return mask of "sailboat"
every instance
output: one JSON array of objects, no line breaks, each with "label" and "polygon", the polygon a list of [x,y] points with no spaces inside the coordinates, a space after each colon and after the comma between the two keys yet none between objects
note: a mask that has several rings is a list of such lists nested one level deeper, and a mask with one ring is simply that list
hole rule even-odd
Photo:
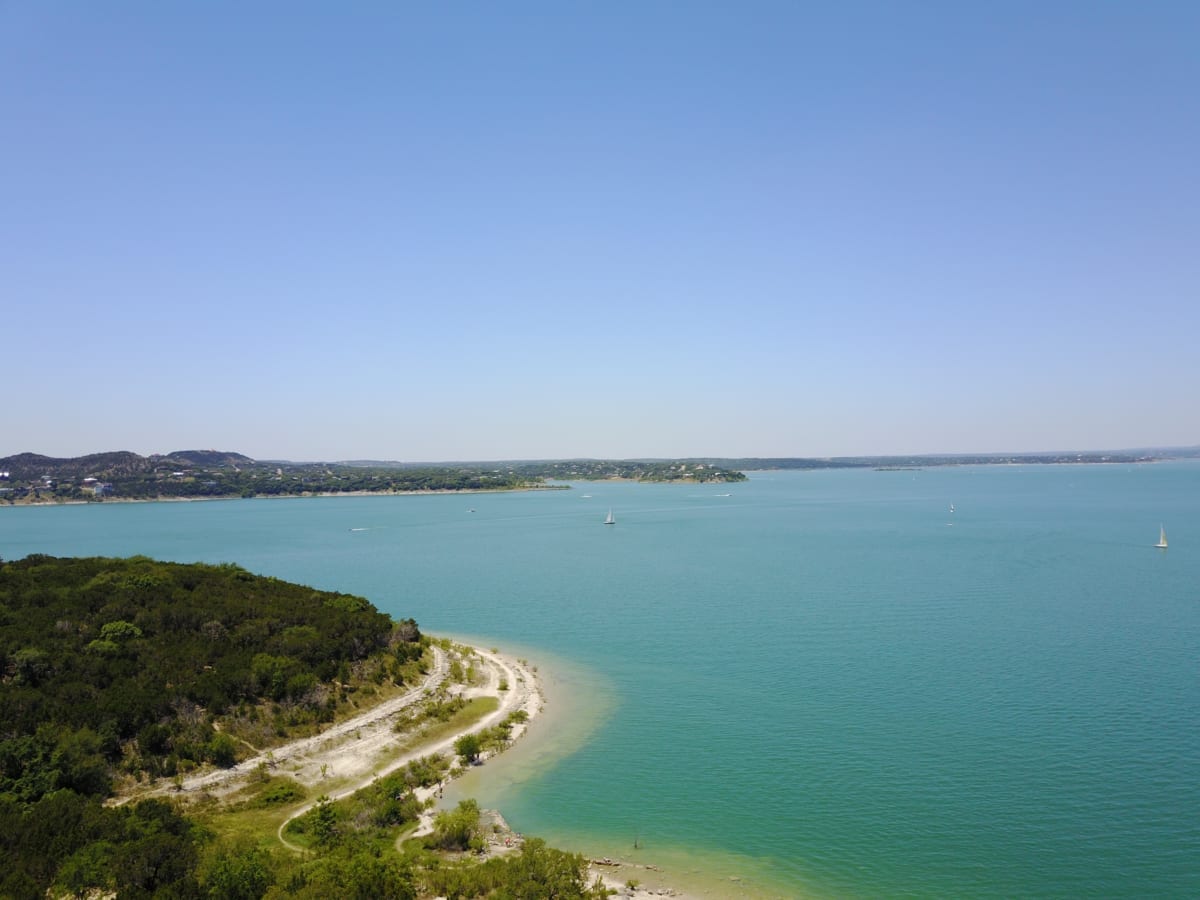
[{"label": "sailboat", "polygon": [[610,509],[605,519],[603,524],[607,525],[611,525],[615,524],[615,519],[612,510]]},{"label": "sailboat", "polygon": [[1159,542],[1154,546],[1161,549],[1167,549],[1168,545],[1164,527],[1160,523],[1160,537]]}]

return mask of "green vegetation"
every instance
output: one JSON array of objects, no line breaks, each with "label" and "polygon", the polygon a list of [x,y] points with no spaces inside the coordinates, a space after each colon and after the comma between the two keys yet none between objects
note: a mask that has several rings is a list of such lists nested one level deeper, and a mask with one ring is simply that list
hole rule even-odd
[{"label": "green vegetation", "polygon": [[240,454],[205,451],[179,451],[168,455],[144,457],[128,452],[94,454],[77,458],[61,459],[26,453],[0,459],[0,470],[9,474],[0,484],[0,502],[29,502],[102,501],[106,499],[213,498],[298,496],[314,494],[508,490],[541,486],[541,478],[519,475],[509,468],[485,467],[479,464],[434,466],[360,465],[316,463],[258,462]]},{"label": "green vegetation", "polygon": [[39,896],[56,882],[69,891],[86,884],[133,897],[168,889],[186,895],[194,886],[202,833],[161,800],[113,809],[101,805],[121,778],[173,775],[203,765],[232,766],[243,748],[233,736],[214,727],[220,717],[269,720],[275,737],[287,736],[289,725],[332,720],[345,693],[369,675],[411,676],[423,653],[423,640],[414,622],[395,623],[363,599],[256,576],[236,566],[180,565],[144,559],[64,559],[36,555],[0,565],[0,817],[1,897]]},{"label": "green vegetation", "polygon": [[[480,865],[468,862],[428,865],[428,858],[421,872],[421,880],[428,892],[451,899],[489,896],[535,900],[543,898],[570,898],[603,900],[609,893],[599,882],[588,886],[585,876],[587,862],[582,856],[563,852],[547,846],[544,841],[534,838],[522,841],[518,852],[512,855],[490,859]],[[455,809],[441,812],[435,819],[433,832],[425,840],[425,847],[442,851],[479,852],[486,846],[479,807],[473,799],[461,801]]]},{"label": "green vegetation", "polygon": [[115,775],[171,776],[206,764],[229,767],[247,750],[231,734],[214,729],[215,720],[225,715],[236,736],[240,727],[263,745],[332,720],[354,686],[413,677],[423,647],[414,622],[398,626],[359,597],[321,591],[253,575],[234,565],[180,565],[144,559],[61,559],[36,555],[0,566],[0,657],[8,663],[0,701],[0,790],[30,802],[59,787],[105,796]]},{"label": "green vegetation", "polygon": [[[143,457],[127,452],[94,454],[66,460],[25,453],[0,459],[0,470],[10,474],[0,486],[0,502],[46,502],[76,500],[297,496],[319,493],[475,491],[545,488],[547,480],[564,481],[622,479],[642,482],[725,483],[745,481],[744,471],[774,469],[874,468],[888,470],[953,465],[1096,463],[1126,463],[1152,460],[1162,454],[1100,453],[1059,453],[797,458],[710,458],[618,460],[582,459],[416,465],[393,462],[333,463],[258,462],[240,454],[208,451],[178,451],[167,455]],[[1170,456],[1191,454],[1178,450]]]},{"label": "green vegetation", "polygon": [[470,798],[459,803],[456,809],[440,812],[435,818],[433,831],[426,842],[427,846],[438,849],[464,851],[468,850],[481,851],[484,846],[484,840],[480,826],[480,811],[476,802]]},{"label": "green vegetation", "polygon": [[395,730],[403,736],[395,746],[402,749],[409,749],[420,743],[430,742],[468,727],[496,710],[499,704],[497,698],[485,696],[468,700],[460,695],[448,696],[438,693],[421,703],[397,714]]},{"label": "green vegetation", "polygon": [[1042,453],[1009,455],[1003,454],[983,454],[798,458],[732,458],[689,460],[688,462],[708,463],[744,471],[794,469],[867,468],[885,470],[900,470],[927,467],[963,465],[1001,465],[1130,463],[1152,461],[1156,456],[1121,453],[1090,453]]},{"label": "green vegetation", "polygon": [[728,482],[745,480],[741,473],[706,461],[603,461],[597,460],[512,463],[471,463],[435,465],[262,462],[240,454],[209,451],[177,451],[170,454],[144,457],[128,452],[101,453],[64,459],[24,453],[0,459],[0,471],[8,474],[0,483],[0,503],[81,501],[274,497],[320,494],[511,490],[548,487],[546,479],[587,480],[615,478],[655,482]]},{"label": "green vegetation", "polygon": [[285,776],[278,776],[268,779],[253,801],[253,805],[260,808],[269,808],[297,803],[306,798],[306,792],[303,786],[294,780]]},{"label": "green vegetation", "polygon": [[[152,798],[120,806],[105,805],[116,784],[134,788],[138,779],[181,774],[202,765],[229,766],[248,751],[245,736],[257,722],[257,740],[308,732],[363,697],[419,677],[430,642],[411,619],[395,623],[362,599],[252,575],[237,566],[183,565],[133,559],[60,559],[38,555],[0,566],[0,897],[22,900],[112,894],[120,898],[413,898],[437,895],[460,897],[603,897],[602,889],[586,886],[584,860],[531,841],[506,859],[446,858],[442,849],[477,850],[486,842],[473,803],[440,815],[432,837],[396,848],[424,808],[415,791],[441,782],[450,763],[440,756],[420,759],[337,802],[323,797],[286,829],[288,840],[305,851],[290,851],[275,838],[280,824],[311,800],[303,785],[274,769],[270,754],[235,795],[224,800],[201,793],[166,801]],[[497,699],[436,696],[417,707],[412,724],[427,736],[456,730],[496,709]],[[520,712],[475,736],[481,750],[503,747]]]},{"label": "green vegetation", "polygon": [[562,480],[590,480],[623,479],[644,482],[717,483],[745,481],[747,477],[740,472],[712,461],[684,460],[569,460],[520,463],[513,468],[515,472],[526,477]]},{"label": "green vegetation", "polygon": [[102,501],[106,499],[217,498],[299,496],[316,494],[507,490],[558,487],[546,481],[623,479],[643,482],[726,483],[745,481],[744,471],[774,469],[876,468],[884,471],[950,465],[1100,463],[1144,462],[1163,457],[1192,457],[1200,453],[1195,447],[1134,453],[1059,453],[799,458],[703,458],[643,460],[555,460],[418,465],[395,462],[305,463],[254,460],[241,454],[212,451],[182,451],[146,457],[123,451],[63,459],[24,453],[0,459],[0,503]]},{"label": "green vegetation", "polygon": [[35,801],[26,803],[6,792],[0,792],[0,896],[17,900],[41,900],[52,884],[61,892],[81,896],[89,889],[115,890],[122,899],[161,896],[200,896],[194,871],[200,854],[202,836],[197,828],[166,803],[149,799],[132,807],[106,808],[97,796],[87,796],[69,788],[48,792]]},{"label": "green vegetation", "polygon": [[[464,735],[455,742],[454,749],[464,765],[474,764],[480,755],[486,752],[496,753],[505,749],[509,744],[513,727],[528,720],[528,714],[522,710],[517,710],[509,715],[497,725]],[[491,700],[489,712],[497,706],[496,698],[478,698]],[[471,703],[480,702],[476,700]]]},{"label": "green vegetation", "polygon": [[447,774],[449,763],[444,757],[432,756],[419,759],[380,779],[350,797],[332,802],[326,797],[318,798],[317,804],[304,815],[289,822],[285,834],[290,842],[312,849],[327,848],[346,841],[364,841],[382,849],[394,842],[394,828],[414,824],[425,806],[413,793],[418,788],[429,787],[440,782]]},{"label": "green vegetation", "polygon": [[349,799],[335,802],[323,797],[313,809],[288,825],[287,838],[308,847],[313,856],[298,862],[293,860],[289,884],[309,883],[313,872],[322,873],[331,865],[346,878],[345,859],[362,868],[364,859],[372,862],[365,868],[376,875],[391,873],[393,896],[407,896],[399,891],[406,885],[416,892],[414,896],[531,898],[574,898],[578,900],[601,900],[608,895],[602,886],[586,884],[586,859],[548,847],[539,839],[525,840],[518,853],[477,863],[468,856],[446,857],[440,854],[475,854],[487,846],[479,808],[475,800],[464,800],[454,809],[437,813],[431,835],[407,845],[404,857],[387,853],[397,831],[413,823],[423,808],[413,795],[414,788],[435,785],[444,774],[444,761],[425,758],[381,780]]},{"label": "green vegetation", "polygon": [[478,733],[469,733],[461,737],[455,742],[454,747],[455,752],[460,758],[465,765],[470,765],[475,763],[482,749],[482,744]]}]

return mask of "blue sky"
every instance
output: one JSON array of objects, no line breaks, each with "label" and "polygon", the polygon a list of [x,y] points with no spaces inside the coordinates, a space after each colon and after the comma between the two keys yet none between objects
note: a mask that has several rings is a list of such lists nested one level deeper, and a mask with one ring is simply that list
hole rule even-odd
[{"label": "blue sky", "polygon": [[447,460],[585,456],[814,455],[1091,449],[1200,442],[1200,52],[1200,3],[1046,3],[127,3],[0,2],[0,455],[216,447],[263,458]]}]

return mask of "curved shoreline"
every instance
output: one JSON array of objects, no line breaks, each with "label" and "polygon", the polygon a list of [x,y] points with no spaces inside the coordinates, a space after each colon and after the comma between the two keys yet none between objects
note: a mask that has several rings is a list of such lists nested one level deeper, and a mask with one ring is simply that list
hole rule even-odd
[{"label": "curved shoreline", "polygon": [[[148,791],[135,791],[113,802],[119,804],[156,795],[224,796],[234,793],[264,764],[273,769],[287,767],[287,775],[309,788],[328,787],[319,791],[321,797],[339,801],[413,761],[431,755],[454,757],[454,743],[464,735],[487,728],[520,709],[526,713],[527,721],[513,725],[510,739],[514,744],[527,734],[530,725],[545,710],[546,694],[534,666],[509,654],[454,640],[451,649],[460,648],[470,657],[478,657],[486,665],[486,681],[479,685],[448,684],[449,653],[434,645],[434,666],[417,687],[314,735],[257,754],[228,769],[211,770],[193,775],[176,784],[157,784]],[[439,688],[468,699],[494,696],[499,702],[497,708],[468,726],[435,740],[398,753],[388,750],[397,738],[393,727],[396,717],[411,705],[431,696]],[[588,881],[599,879],[618,896],[642,900],[665,896],[694,900],[698,896],[672,887],[657,865],[615,859],[588,860]],[[510,828],[499,810],[486,810],[499,831],[488,844],[487,854],[501,854],[518,850],[524,838]],[[285,833],[288,824],[310,811],[321,798],[306,801],[291,811],[276,829],[276,838],[288,849],[299,852],[303,849],[287,840]],[[446,784],[469,770],[455,760],[442,783],[414,791],[421,802],[439,797]],[[438,809],[432,805],[421,813],[415,830],[403,836],[405,840],[431,832]],[[496,754],[484,754],[470,771],[486,773],[485,763]],[[653,883],[629,888],[630,878]]]},{"label": "curved shoreline", "polygon": [[[592,832],[586,819],[571,821],[569,834],[543,830],[536,823],[517,821],[510,826],[502,813],[524,807],[525,784],[591,743],[599,727],[612,716],[620,704],[614,686],[601,671],[533,646],[502,641],[503,655],[528,659],[545,699],[546,708],[520,742],[482,766],[470,768],[446,788],[439,808],[451,810],[459,799],[475,798],[487,813],[495,813],[502,829],[500,847],[489,846],[489,852],[504,852],[503,838],[515,828],[543,838],[553,847],[581,854],[589,861],[589,883],[599,876],[618,898],[642,899],[672,897],[682,900],[775,900],[786,897],[810,896],[808,892],[766,880],[753,859],[727,857],[719,847],[710,852],[705,848],[660,844],[631,851],[626,841],[612,839],[612,834]],[[495,646],[487,635],[458,633],[449,635],[455,643],[470,646]],[[639,882],[635,891],[627,887],[630,879]]]},{"label": "curved shoreline", "polygon": [[[541,711],[544,700],[538,681],[525,664],[479,647],[458,644],[471,655],[480,657],[487,665],[487,682],[479,686],[447,684],[450,665],[447,652],[434,645],[434,666],[418,686],[316,734],[256,754],[227,769],[205,770],[173,784],[160,782],[147,790],[135,790],[115,800],[114,805],[163,794],[230,794],[263,765],[273,769],[287,765],[289,776],[310,788],[327,782],[332,789],[325,792],[332,800],[347,796],[420,757],[451,753],[455,741],[467,733],[486,728],[521,708],[531,720]],[[397,715],[412,705],[431,696],[438,687],[468,699],[493,695],[499,701],[496,709],[450,735],[396,754],[388,751],[396,737],[393,727]],[[528,723],[520,723],[511,730],[514,740],[525,732]],[[289,821],[313,807],[311,802],[289,816]]]},{"label": "curved shoreline", "polygon": [[[538,760],[546,749],[545,740],[555,741],[550,733],[540,732],[531,738],[533,746],[517,746],[517,738],[528,738],[529,727],[561,729],[565,725],[573,734],[565,754],[575,751],[580,734],[559,716],[565,715],[563,706],[574,706],[569,696],[565,697],[557,692],[571,688],[554,687],[556,673],[561,674],[563,670],[554,666],[553,661],[534,665],[532,659],[538,648],[524,647],[502,651],[485,650],[480,644],[489,639],[479,634],[451,638],[456,645],[467,647],[484,657],[498,657],[526,672],[540,700],[537,712],[529,709],[530,719],[518,732],[515,728],[510,749],[482,760],[479,766],[453,771],[451,780],[466,775],[482,781],[489,778],[490,766],[483,763],[494,761],[505,769],[510,762],[520,769],[524,764],[508,754],[519,757],[531,751]],[[642,862],[618,856],[593,858],[585,850],[586,844],[573,841],[561,842],[548,838],[548,842],[560,849],[583,855],[588,861],[587,875],[589,883],[599,878],[615,897],[637,900],[671,897],[681,900],[699,900],[700,896],[712,898],[727,896],[715,881],[710,885],[682,887],[678,879],[652,861]],[[522,836],[511,827],[504,817],[502,802],[497,810],[482,802],[484,816],[498,825],[499,833],[488,842],[487,855],[499,855],[520,849]],[[442,808],[452,808],[455,800],[475,796],[473,789],[456,786],[442,803]],[[555,760],[562,755],[561,747],[551,751],[550,759]],[[627,885],[631,879],[639,883],[635,889]],[[533,720],[540,712],[539,725],[534,727]],[[560,666],[570,666],[570,661],[562,660]],[[441,792],[435,789],[428,789],[428,795]],[[543,675],[549,678],[550,686],[545,685]],[[431,818],[438,810],[428,812]]]}]

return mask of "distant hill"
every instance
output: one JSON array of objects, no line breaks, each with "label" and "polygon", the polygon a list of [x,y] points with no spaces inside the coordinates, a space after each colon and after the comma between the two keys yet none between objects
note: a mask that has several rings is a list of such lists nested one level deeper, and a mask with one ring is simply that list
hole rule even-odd
[{"label": "distant hill", "polygon": [[150,468],[150,459],[129,451],[115,451],[87,455],[73,458],[56,458],[33,453],[23,453],[0,459],[0,469],[10,472],[13,481],[49,476],[54,478],[120,475],[128,475],[143,472]]},{"label": "distant hill", "polygon": [[562,482],[622,479],[641,482],[698,483],[732,483],[746,480],[745,471],[778,469],[874,468],[879,469],[914,468],[954,465],[1134,463],[1173,458],[1196,458],[1197,447],[1135,451],[969,454],[811,458],[576,459],[441,463],[410,463],[364,459],[336,462],[292,462],[281,460],[256,460],[238,452],[195,449],[143,456],[124,450],[64,459],[26,452],[0,459],[0,504],[12,504],[120,500],[188,499],[330,494],[565,489]]},{"label": "distant hill", "polygon": [[544,487],[540,479],[508,471],[488,470],[470,466],[412,467],[376,467],[315,463],[266,462],[234,452],[211,450],[181,450],[144,457],[126,450],[65,459],[26,452],[0,459],[0,503],[11,504],[120,500],[188,499],[354,493],[383,493],[469,490],[473,491]]},{"label": "distant hill", "polygon": [[183,450],[170,452],[165,458],[192,465],[203,466],[217,466],[230,465],[234,466],[253,465],[257,461],[240,453],[211,450]]},{"label": "distant hill", "polygon": [[254,460],[241,454],[211,450],[203,451],[192,450],[145,457],[130,451],[116,451],[90,454],[72,458],[56,458],[34,453],[22,453],[0,459],[0,471],[8,471],[13,481],[36,479],[46,476],[56,479],[77,479],[90,477],[108,481],[149,473],[161,468],[196,466],[216,467],[227,466],[254,465]]},{"label": "distant hill", "polygon": [[351,463],[303,463],[257,460],[236,452],[209,450],[179,450],[163,455],[142,456],[128,451],[94,454],[65,460],[27,452],[0,460],[0,503],[13,504],[121,500],[190,499],[328,494],[565,489],[563,485],[548,485],[546,481],[621,479],[649,482],[720,483],[746,480],[743,473],[696,461],[634,461],[588,460],[505,463],[404,464],[362,460]]}]

